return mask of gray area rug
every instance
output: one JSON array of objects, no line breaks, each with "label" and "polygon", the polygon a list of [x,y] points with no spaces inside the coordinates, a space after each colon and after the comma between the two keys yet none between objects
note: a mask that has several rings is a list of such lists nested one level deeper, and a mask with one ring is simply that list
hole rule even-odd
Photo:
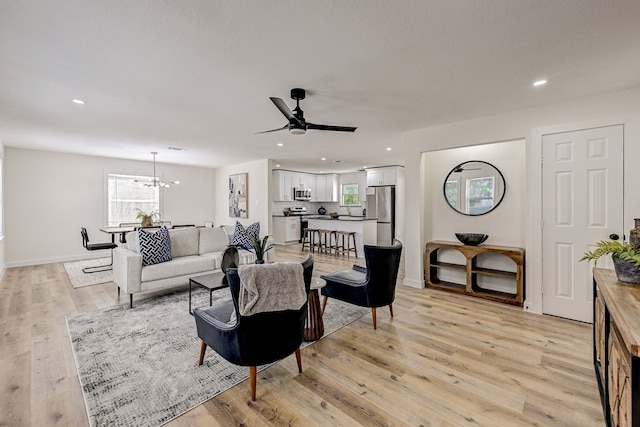
[{"label": "gray area rug", "polygon": [[[248,378],[248,368],[230,364],[211,349],[207,351],[203,366],[197,366],[200,342],[197,336],[194,318],[188,313],[188,291],[182,290],[138,301],[131,310],[127,304],[67,317],[67,324],[89,419],[91,426],[160,426],[231,387]],[[325,336],[368,313],[369,309],[332,300],[324,314]],[[194,307],[208,305],[208,290],[195,291],[193,298]],[[214,291],[214,303],[230,299],[229,289]]]},{"label": "gray area rug", "polygon": [[112,270],[92,273],[85,273],[81,270],[84,268],[109,264],[111,261],[110,257],[105,258],[101,258],[69,262],[63,264],[71,284],[73,288],[78,288],[98,284],[110,282],[113,280]]}]

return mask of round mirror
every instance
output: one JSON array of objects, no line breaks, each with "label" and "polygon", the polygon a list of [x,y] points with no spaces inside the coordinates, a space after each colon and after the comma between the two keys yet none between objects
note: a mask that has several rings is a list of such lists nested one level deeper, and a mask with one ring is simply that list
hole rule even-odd
[{"label": "round mirror", "polygon": [[483,161],[468,161],[455,166],[445,179],[443,190],[446,201],[453,209],[462,214],[472,216],[483,215],[495,209],[501,202],[505,194],[506,184],[503,175],[495,166]]}]

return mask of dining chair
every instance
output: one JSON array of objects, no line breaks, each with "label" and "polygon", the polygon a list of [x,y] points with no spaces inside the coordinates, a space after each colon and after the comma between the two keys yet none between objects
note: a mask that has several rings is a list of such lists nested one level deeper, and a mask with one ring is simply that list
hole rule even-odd
[{"label": "dining chair", "polygon": [[111,260],[110,264],[103,265],[90,267],[86,267],[81,270],[85,273],[92,273],[111,270],[113,266],[113,249],[119,246],[115,243],[110,242],[98,243],[89,243],[89,239],[88,234],[86,228],[82,227],[81,230],[81,234],[83,242],[83,246],[89,251],[102,250],[111,249]]}]

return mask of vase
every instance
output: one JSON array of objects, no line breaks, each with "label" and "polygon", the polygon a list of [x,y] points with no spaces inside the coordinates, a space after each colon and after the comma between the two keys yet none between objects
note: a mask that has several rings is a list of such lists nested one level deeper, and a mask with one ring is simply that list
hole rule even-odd
[{"label": "vase", "polygon": [[618,281],[635,284],[640,284],[640,267],[634,262],[621,259],[614,256],[612,258],[614,263],[614,267]]},{"label": "vase", "polygon": [[632,246],[634,250],[636,250],[640,249],[640,218],[635,218],[637,219],[634,219],[635,224],[635,228],[634,228],[630,230],[629,241],[630,245]]},{"label": "vase", "polygon": [[152,217],[144,217],[141,222],[141,226],[145,227],[146,226],[153,226],[153,221]]}]

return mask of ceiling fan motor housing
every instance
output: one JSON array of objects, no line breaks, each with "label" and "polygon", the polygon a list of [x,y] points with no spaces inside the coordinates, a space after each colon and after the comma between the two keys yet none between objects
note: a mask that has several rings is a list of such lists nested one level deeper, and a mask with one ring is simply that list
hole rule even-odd
[{"label": "ceiling fan motor housing", "polygon": [[291,98],[295,100],[301,100],[305,99],[306,93],[304,89],[300,88],[294,88],[292,89],[291,90]]}]

